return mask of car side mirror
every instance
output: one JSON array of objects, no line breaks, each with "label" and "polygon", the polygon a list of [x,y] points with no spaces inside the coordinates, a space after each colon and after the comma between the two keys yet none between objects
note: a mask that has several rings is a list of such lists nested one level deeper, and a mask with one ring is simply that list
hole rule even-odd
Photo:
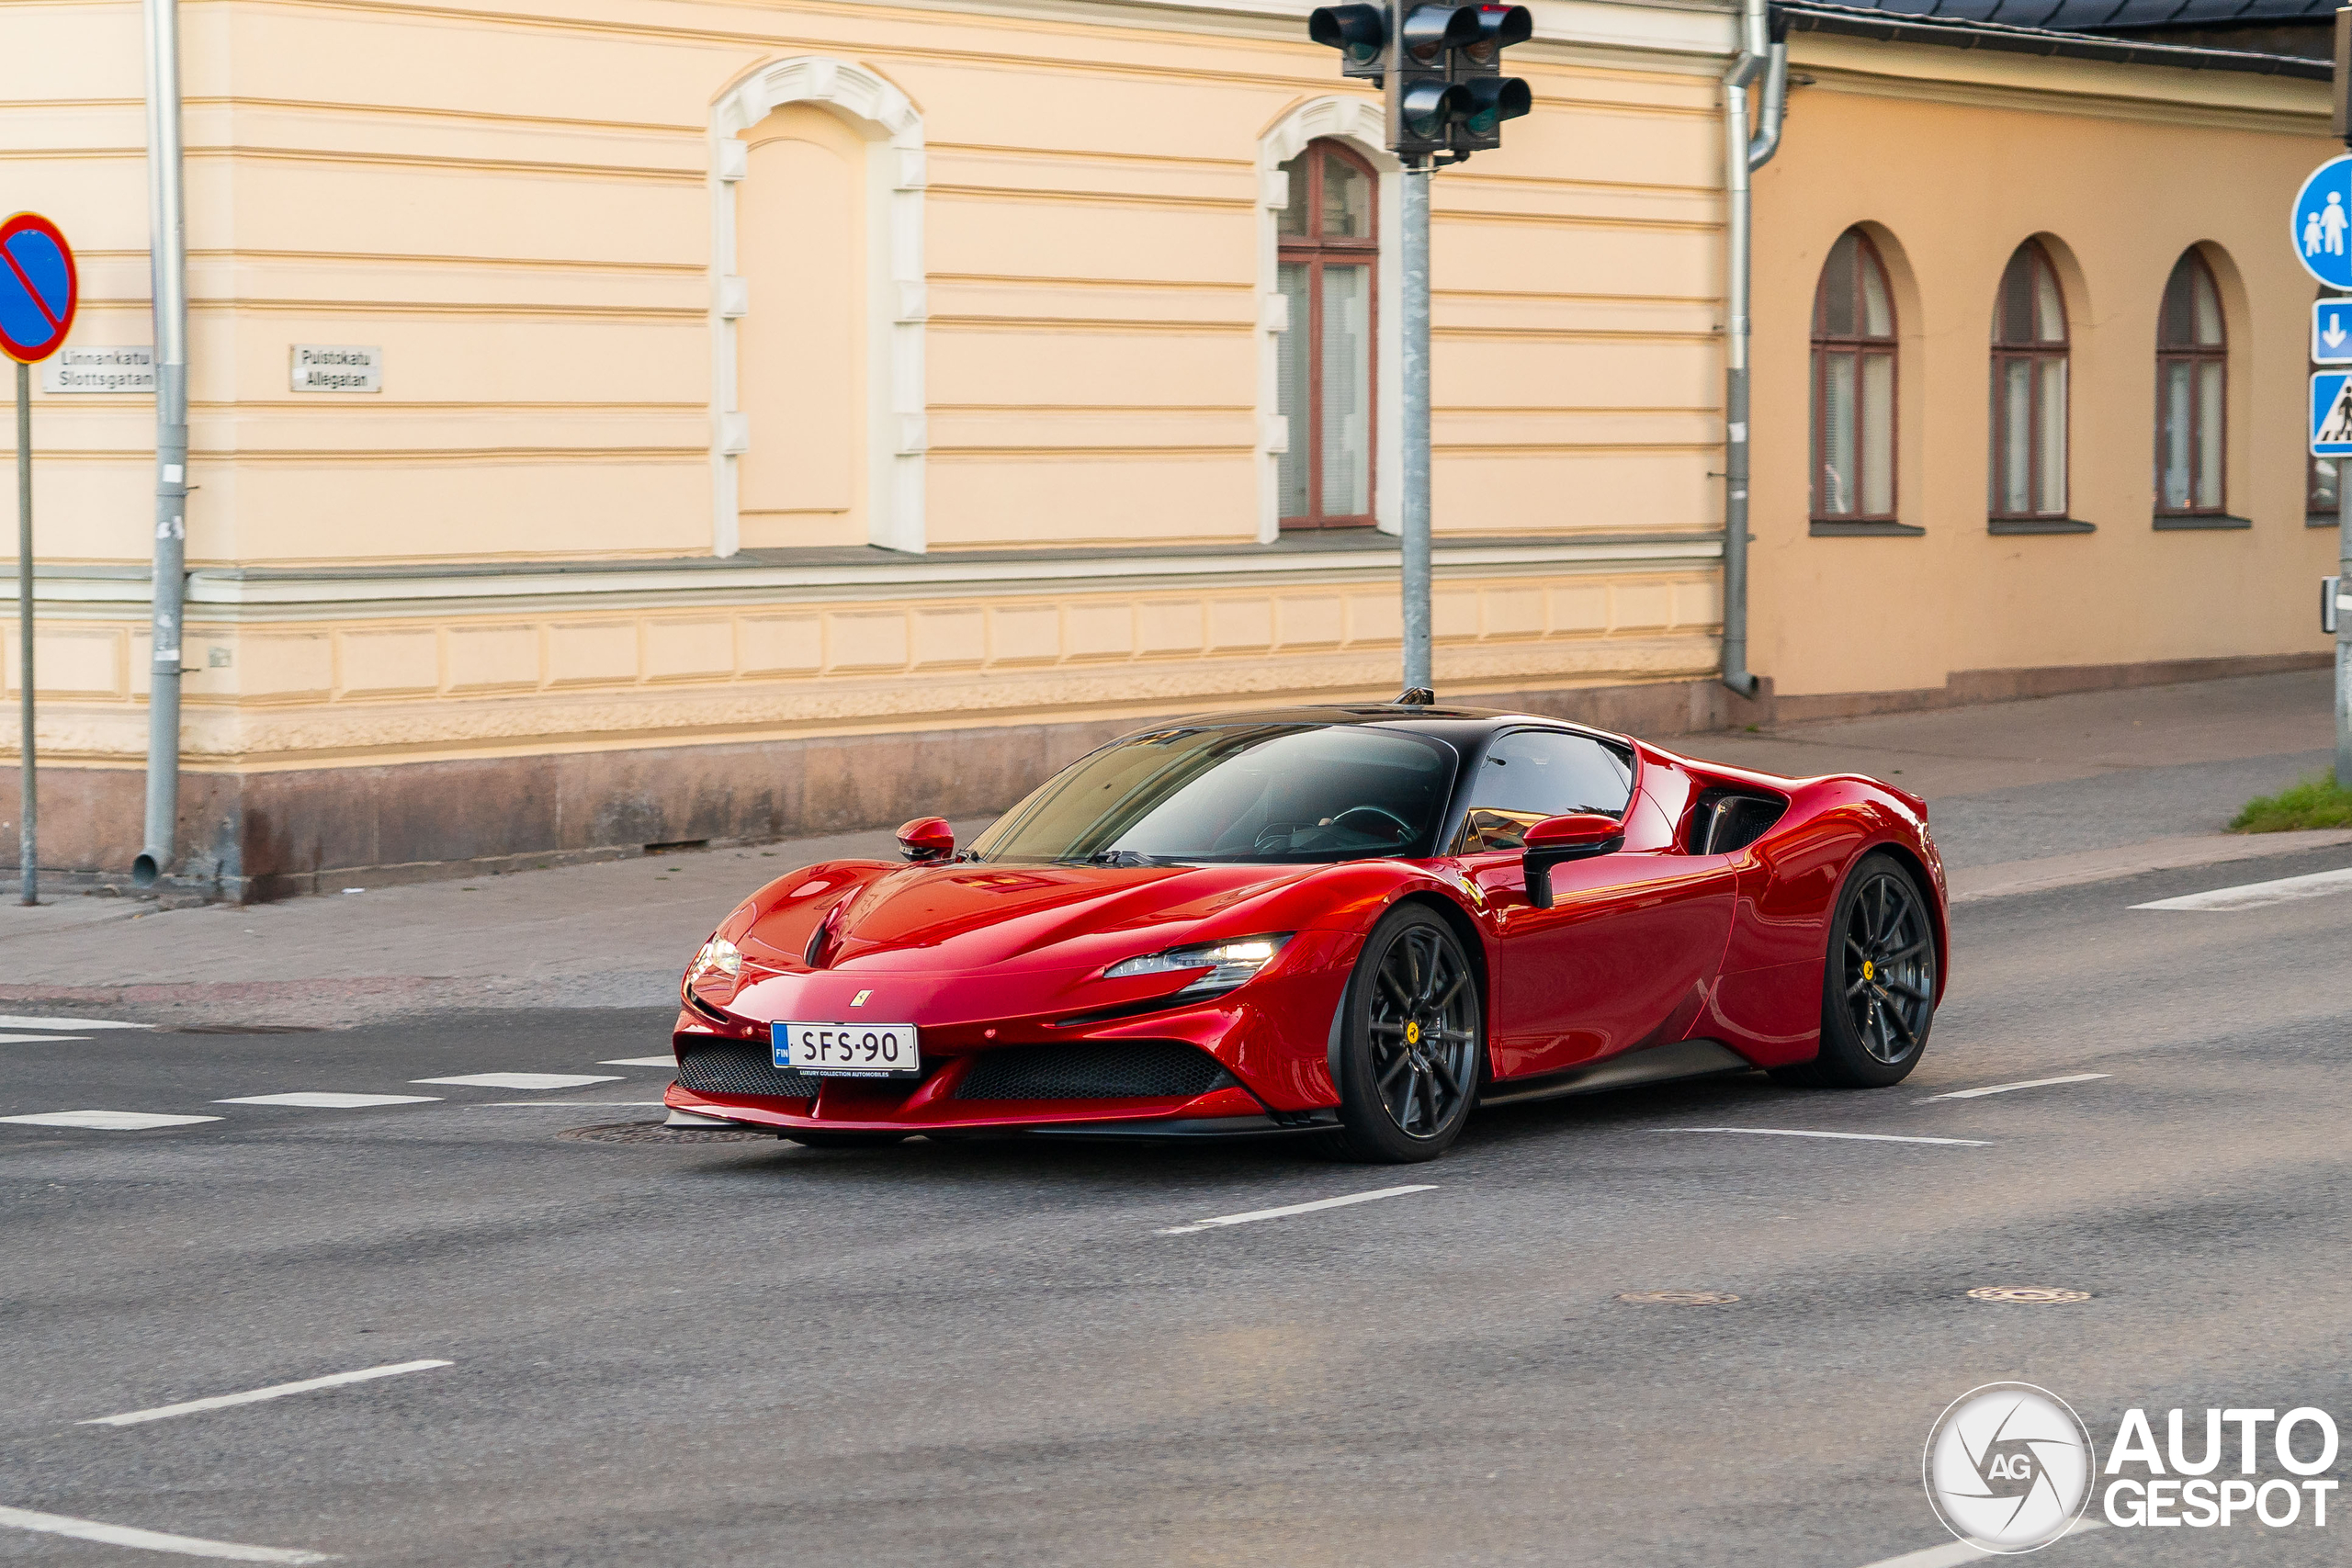
[{"label": "car side mirror", "polygon": [[1597,813],[1575,813],[1545,819],[1530,827],[1522,836],[1525,886],[1530,902],[1534,908],[1548,908],[1553,905],[1549,874],[1556,864],[1613,852],[1623,846],[1625,835],[1623,824],[1615,818]]},{"label": "car side mirror", "polygon": [[911,863],[923,863],[941,862],[951,858],[955,852],[955,839],[952,828],[944,818],[934,817],[910,821],[898,829],[897,838],[902,858]]}]

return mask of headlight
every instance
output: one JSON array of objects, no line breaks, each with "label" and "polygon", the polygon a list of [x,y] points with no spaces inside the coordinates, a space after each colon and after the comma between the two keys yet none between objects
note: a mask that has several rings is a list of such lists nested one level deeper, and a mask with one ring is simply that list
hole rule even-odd
[{"label": "headlight", "polygon": [[1106,978],[1203,970],[1173,996],[1187,998],[1213,994],[1230,989],[1256,976],[1278,953],[1294,933],[1275,933],[1181,947],[1125,960],[1112,965],[1103,973]]},{"label": "headlight", "polygon": [[722,938],[714,937],[704,944],[689,965],[685,976],[685,985],[693,987],[713,979],[732,983],[740,975],[743,956],[735,944]]}]

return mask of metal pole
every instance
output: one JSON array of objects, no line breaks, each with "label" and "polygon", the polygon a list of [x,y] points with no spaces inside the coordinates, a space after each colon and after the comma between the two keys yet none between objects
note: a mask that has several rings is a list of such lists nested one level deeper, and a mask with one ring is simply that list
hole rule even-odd
[{"label": "metal pole", "polygon": [[156,495],[153,581],[151,690],[144,847],[132,866],[134,885],[150,887],[174,865],[178,795],[182,604],[184,579],[187,445],[187,295],[177,0],[144,0],[153,327],[157,377]]},{"label": "metal pole", "polygon": [[31,483],[31,428],[29,366],[20,361],[16,366],[16,429],[18,516],[17,564],[20,657],[20,903],[30,907],[39,903],[37,881],[38,816],[35,719],[35,667],[33,590],[33,503]]},{"label": "metal pole", "polygon": [[1401,308],[1403,494],[1402,502],[1403,683],[1406,689],[1433,689],[1431,632],[1430,376],[1430,187],[1432,171],[1425,158],[1418,167],[1408,162],[1401,179],[1402,299]]},{"label": "metal pole", "polygon": [[1757,695],[1760,681],[1747,667],[1749,488],[1749,377],[1751,209],[1750,174],[1757,162],[1748,130],[1748,85],[1766,68],[1768,46],[1763,0],[1746,0],[1740,25],[1741,51],[1724,80],[1727,205],[1725,457],[1722,682],[1743,698]]}]

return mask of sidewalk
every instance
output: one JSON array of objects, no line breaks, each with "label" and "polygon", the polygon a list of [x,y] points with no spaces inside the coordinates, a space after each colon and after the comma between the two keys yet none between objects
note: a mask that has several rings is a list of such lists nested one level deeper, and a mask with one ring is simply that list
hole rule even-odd
[{"label": "sidewalk", "polygon": [[[670,1001],[685,959],[736,900],[777,873],[822,858],[894,854],[886,831],[293,899],[272,905],[159,911],[127,900],[71,897],[36,909],[0,905],[0,1010],[36,1011],[45,1003],[171,1024],[331,1026],[440,1008],[661,1007]],[[1758,733],[1683,738],[1671,747],[1701,757],[1794,774],[1850,771],[1883,776],[1928,798],[1933,828],[1962,900],[2352,840],[2352,833],[2227,836],[2221,832],[2242,802],[2328,765],[2332,753],[2330,672],[2314,671],[2170,687],[2086,694],[1920,715],[1883,716]],[[959,842],[986,824],[957,823]]]}]

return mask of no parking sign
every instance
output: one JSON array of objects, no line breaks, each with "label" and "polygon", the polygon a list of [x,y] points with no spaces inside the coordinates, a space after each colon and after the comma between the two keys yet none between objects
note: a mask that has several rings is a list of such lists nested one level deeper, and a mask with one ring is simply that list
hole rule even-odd
[{"label": "no parking sign", "polygon": [[56,226],[35,213],[19,213],[0,223],[0,350],[16,362],[16,436],[19,519],[17,569],[21,729],[20,860],[21,903],[37,904],[37,798],[36,786],[30,398],[28,367],[56,354],[63,346],[78,306],[78,276],[71,247]]},{"label": "no parking sign", "polygon": [[52,356],[63,344],[78,306],[78,276],[71,248],[61,231],[46,219],[33,213],[19,213],[0,223],[0,351],[21,364],[35,364]]}]

